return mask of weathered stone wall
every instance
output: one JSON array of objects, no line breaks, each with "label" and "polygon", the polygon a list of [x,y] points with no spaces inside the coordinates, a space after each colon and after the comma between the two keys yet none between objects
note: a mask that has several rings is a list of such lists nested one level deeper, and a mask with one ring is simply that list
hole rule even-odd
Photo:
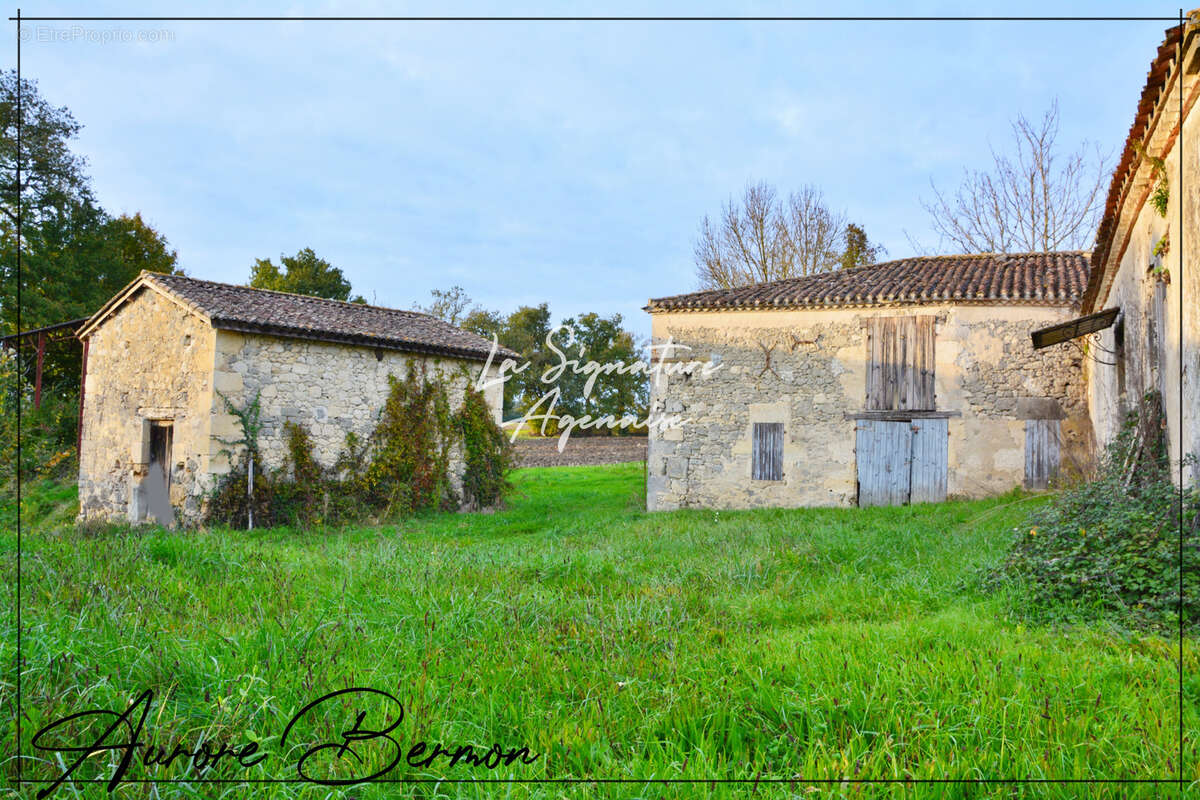
[{"label": "weathered stone wall", "polygon": [[[1165,219],[1146,201],[1155,181],[1147,164],[1140,165],[1132,188],[1126,195],[1110,257],[1119,259],[1119,265],[1095,309],[1120,307],[1125,329],[1125,394],[1118,388],[1115,329],[1110,327],[1098,336],[1100,346],[1087,364],[1088,399],[1100,446],[1109,443],[1121,427],[1124,415],[1149,390],[1162,393],[1171,459],[1176,462],[1184,455],[1200,456],[1200,320],[1196,298],[1200,296],[1200,117],[1193,108],[1184,122],[1181,138],[1171,124],[1157,124],[1147,151],[1164,156],[1170,195]],[[1161,357],[1155,352],[1156,342],[1152,334],[1155,288],[1159,281],[1165,281],[1165,313],[1157,326],[1164,338]],[[1200,76],[1183,75],[1187,92],[1194,92]],[[1185,462],[1185,482],[1196,482],[1195,467]],[[1173,95],[1161,102],[1166,111],[1177,108],[1178,98]],[[1155,254],[1156,245],[1165,236],[1170,247],[1166,253]],[[1200,40],[1194,40],[1186,62],[1200,46]],[[1183,165],[1178,142],[1183,139]]]},{"label": "weathered stone wall", "polygon": [[142,451],[143,423],[148,420],[170,420],[173,424],[170,500],[183,514],[197,514],[207,486],[210,411],[212,404],[211,378],[215,337],[211,328],[190,310],[151,289],[143,288],[132,300],[121,307],[90,336],[83,413],[79,481],[80,517],[141,517],[136,494],[147,471]]},{"label": "weathered stone wall", "polygon": [[[649,440],[647,503],[651,510],[693,506],[723,508],[766,506],[842,506],[856,503],[855,422],[844,416],[864,408],[866,388],[866,347],[864,321],[871,316],[933,315],[938,318],[935,352],[935,388],[937,409],[961,413],[949,420],[948,491],[953,496],[986,496],[1023,483],[1025,419],[1058,407],[1073,458],[1087,458],[1090,439],[1078,355],[1034,353],[1029,331],[1070,317],[1068,308],[995,306],[930,306],[870,309],[659,313],[652,316],[655,343],[671,340],[681,346],[669,357],[720,363],[707,378],[698,370],[651,381],[651,412],[679,415],[688,421],[682,428],[652,432]],[[783,482],[751,480],[751,432],[755,422],[783,422],[785,427]]]},{"label": "weathered stone wall", "polygon": [[[396,351],[218,330],[216,339],[214,384],[236,407],[244,407],[259,393],[262,426],[259,443],[264,465],[271,470],[285,464],[284,422],[291,421],[303,425],[311,435],[316,461],[331,467],[345,448],[347,433],[354,432],[362,441],[369,437],[377,422],[389,390],[388,376],[404,377],[410,368],[424,368],[430,377],[437,377],[447,382],[452,409],[460,407],[465,388],[477,379],[483,363],[442,357],[424,357]],[[229,460],[220,453],[226,447],[218,440],[239,438],[237,422],[218,397],[211,410],[213,438],[209,449],[214,475],[229,471]],[[457,492],[463,467],[460,451],[452,452],[451,474]],[[485,398],[499,417],[502,386],[485,390]]]}]

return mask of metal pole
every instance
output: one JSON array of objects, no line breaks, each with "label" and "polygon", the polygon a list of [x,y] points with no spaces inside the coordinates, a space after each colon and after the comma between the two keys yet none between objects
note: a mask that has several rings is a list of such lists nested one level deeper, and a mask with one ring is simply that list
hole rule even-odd
[{"label": "metal pole", "polygon": [[254,467],[253,453],[249,453],[247,501],[248,505],[248,530],[253,530],[253,489]]}]

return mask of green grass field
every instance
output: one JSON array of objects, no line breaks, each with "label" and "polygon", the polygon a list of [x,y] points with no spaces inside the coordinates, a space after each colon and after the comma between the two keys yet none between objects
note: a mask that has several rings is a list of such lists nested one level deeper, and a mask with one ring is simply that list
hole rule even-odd
[{"label": "green grass field", "polygon": [[[145,731],[159,744],[258,741],[268,760],[248,770],[227,763],[215,772],[226,784],[123,784],[116,797],[785,797],[1173,797],[1187,794],[1170,785],[853,784],[850,778],[1145,778],[1179,775],[1177,641],[1094,626],[1061,630],[1027,625],[1009,614],[1004,596],[981,594],[976,571],[996,562],[1028,511],[1045,499],[1015,495],[985,501],[880,509],[643,512],[642,465],[518,470],[509,510],[493,514],[433,515],[396,525],[338,531],[75,531],[73,490],[49,485],[29,488],[23,556],[23,736],[27,775],[53,778],[73,756],[31,751],[30,735],[54,720],[88,708],[122,710],[145,688],[155,692]],[[531,765],[396,767],[386,776],[426,782],[337,788],[285,783],[238,784],[243,777],[293,779],[303,746],[279,741],[288,720],[308,702],[347,686],[387,690],[403,704],[404,717],[392,734],[406,754],[416,741],[529,748],[540,757]],[[1196,650],[1189,641],[1184,664],[1185,776],[1196,781],[1199,683]],[[9,610],[2,643],[5,773],[13,778],[15,622]],[[328,703],[305,717],[306,743],[338,742],[358,706]],[[355,746],[364,763],[314,756],[314,773],[362,774],[387,766],[393,751],[380,739]],[[169,768],[131,767],[127,778],[197,778],[196,770],[178,762]],[[453,783],[441,779],[633,779],[635,783]],[[113,751],[91,758],[76,774],[108,777],[119,757]],[[102,797],[103,783],[62,786],[53,797]],[[747,784],[643,783],[653,779],[759,779]],[[15,574],[15,535],[3,537],[7,575]],[[379,703],[362,727],[383,719]]]}]

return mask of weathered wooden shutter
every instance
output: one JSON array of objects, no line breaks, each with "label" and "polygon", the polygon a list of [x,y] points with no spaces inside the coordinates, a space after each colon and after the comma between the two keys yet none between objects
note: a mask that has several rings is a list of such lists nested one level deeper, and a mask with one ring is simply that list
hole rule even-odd
[{"label": "weathered wooden shutter", "polygon": [[783,443],[783,423],[755,423],[753,427],[752,448],[752,480],[782,481]]},{"label": "weathered wooden shutter", "polygon": [[867,363],[866,384],[867,388],[866,409],[871,410],[933,410],[935,406],[934,385],[934,363],[935,319],[929,316],[911,317],[880,317],[867,320]]},{"label": "weathered wooden shutter", "polygon": [[860,506],[889,505],[901,505],[908,501],[910,488],[912,448],[912,425],[907,421],[859,420],[856,426],[856,457],[858,468],[858,496]]},{"label": "weathered wooden shutter", "polygon": [[947,492],[948,443],[948,420],[944,418],[931,419],[914,419],[911,424],[913,430],[910,503],[944,502]]},{"label": "weathered wooden shutter", "polygon": [[1025,464],[1025,488],[1030,489],[1046,489],[1051,479],[1058,475],[1060,447],[1059,448],[1060,422],[1054,419],[1026,419]]}]

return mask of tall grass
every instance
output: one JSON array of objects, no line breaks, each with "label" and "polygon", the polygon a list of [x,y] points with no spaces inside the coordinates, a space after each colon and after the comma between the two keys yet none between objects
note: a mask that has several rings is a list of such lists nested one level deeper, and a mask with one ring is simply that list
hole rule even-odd
[{"label": "tall grass", "polygon": [[[252,770],[220,768],[224,778],[293,778],[298,748],[279,753],[282,728],[303,705],[335,689],[365,685],[393,693],[406,714],[395,735],[406,750],[415,741],[526,746],[541,756],[532,766],[397,768],[388,776],[429,782],[354,787],[346,797],[681,796],[1165,797],[1175,789],[1165,785],[891,785],[846,783],[844,779],[1143,778],[1180,775],[1196,781],[1199,680],[1193,643],[1185,655],[1185,765],[1179,762],[1176,641],[1095,626],[1062,629],[1031,627],[1007,615],[1008,597],[983,594],[973,576],[998,559],[1037,498],[1018,496],[902,508],[644,512],[639,464],[517,471],[511,508],[494,514],[429,514],[401,525],[341,530],[78,531],[69,525],[62,491],[48,484],[32,493],[27,512],[41,516],[23,543],[24,743],[26,774],[51,777],[62,767],[29,747],[30,734],[53,720],[89,708],[123,709],[143,688],[156,692],[148,730],[158,741],[257,740],[272,757]],[[343,791],[310,784],[123,785],[121,797],[338,797]],[[470,784],[438,779],[629,779],[635,783]],[[0,690],[12,747],[13,677],[10,669]],[[329,736],[353,721],[347,708],[316,723]],[[3,663],[14,664],[14,618],[4,617]],[[76,784],[58,796],[102,796],[103,784]],[[365,769],[386,764],[385,747],[364,747]],[[91,758],[88,775],[107,776],[114,758]],[[177,766],[132,777],[196,777]],[[1,539],[10,575],[15,565],[14,536]],[[746,784],[706,784],[713,779],[746,779]],[[689,784],[642,783],[660,779],[696,780]],[[4,771],[16,774],[11,751]]]}]

